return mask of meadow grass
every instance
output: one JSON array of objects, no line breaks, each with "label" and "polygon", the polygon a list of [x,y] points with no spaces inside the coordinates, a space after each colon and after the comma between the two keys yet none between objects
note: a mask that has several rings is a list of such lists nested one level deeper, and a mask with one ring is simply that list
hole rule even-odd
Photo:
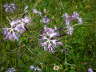
[{"label": "meadow grass", "polygon": [[[95,72],[96,70],[96,0],[0,0],[0,72],[5,72],[8,68],[13,67],[16,69],[16,72],[33,72],[29,69],[30,65],[34,65],[39,66],[42,70],[42,72],[87,72],[88,68],[92,68],[94,71]],[[58,26],[56,27],[61,28],[65,27],[64,23],[64,19],[61,16],[66,12],[70,14],[75,11],[77,11],[83,19],[83,23],[84,24],[75,26],[75,28],[74,32],[72,36],[67,36],[67,35],[60,37],[60,41],[63,42],[63,46],[61,46],[56,49],[58,51],[55,53],[54,54],[43,50],[44,49],[40,46],[39,41],[40,32],[43,28],[44,24],[40,22],[40,21],[42,17],[32,13],[32,9],[35,8],[42,12],[43,12],[45,8],[47,12],[45,15],[49,17],[49,18],[53,20],[47,25],[50,27]],[[17,18],[22,17],[24,8],[27,4],[29,7],[28,11],[28,16],[30,16],[32,20],[32,22],[27,26],[28,30],[20,37],[19,41],[16,41],[4,40],[4,37],[2,33],[2,28],[5,28],[10,26],[7,18]],[[19,7],[18,8],[14,13],[6,13],[4,10],[3,5],[6,3],[17,3],[15,4]],[[60,66],[61,68],[61,69],[57,71],[53,70],[53,68],[54,64]],[[61,33],[65,32],[62,29]],[[60,51],[63,50],[63,52]]]}]

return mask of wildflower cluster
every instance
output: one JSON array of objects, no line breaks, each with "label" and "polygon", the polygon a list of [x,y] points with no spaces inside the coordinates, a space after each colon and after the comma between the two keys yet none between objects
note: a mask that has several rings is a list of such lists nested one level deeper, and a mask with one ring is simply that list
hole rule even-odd
[{"label": "wildflower cluster", "polygon": [[26,16],[26,17],[19,19],[14,20],[10,22],[10,26],[12,27],[8,28],[3,28],[3,33],[5,37],[4,39],[11,40],[18,40],[20,36],[20,34],[24,33],[26,30],[26,26],[29,22],[30,24],[30,20],[31,21],[29,17]]},{"label": "wildflower cluster", "polygon": [[[39,36],[41,37],[38,39],[40,43],[40,45],[44,50],[45,51],[51,52],[52,53],[56,52],[55,50],[58,46],[62,46],[63,44],[60,40],[59,42],[59,37],[62,37],[59,35],[63,35],[59,33],[59,28],[56,27],[52,28],[47,26],[51,20],[51,17],[50,19],[47,15],[46,17],[47,14],[43,15],[43,13],[34,8],[33,10],[32,8],[32,11],[33,13],[39,15],[37,16],[41,16],[41,18],[40,22],[43,24],[45,24],[43,27],[42,31]],[[10,21],[9,20],[10,27],[1,28],[3,29],[3,31],[4,39],[7,40],[19,40],[19,37],[26,31],[27,31],[26,27],[31,21],[30,17],[26,16],[23,16],[25,17],[15,19]],[[83,23],[82,19],[78,13],[77,12],[73,12],[72,15],[70,15],[67,13],[66,12],[63,16],[64,18],[64,22],[66,26],[66,30],[65,31],[67,30],[67,32],[66,32],[69,36],[73,34],[74,30],[74,27],[72,25],[72,21],[76,20],[79,25]],[[3,6],[5,10],[5,12],[6,12],[10,13],[9,12],[13,13],[17,8],[16,4],[12,4],[14,3],[10,4],[6,4]],[[41,72],[42,71],[41,68],[40,68],[36,66],[31,65],[30,68],[30,70],[35,71]],[[58,65],[54,65],[53,68],[53,70],[57,71],[61,69],[62,68]],[[27,4],[24,9],[24,13],[28,13],[29,6]],[[17,71],[13,68],[7,68],[9,69],[5,72],[14,72]],[[93,72],[93,70],[94,69],[90,68],[89,67],[88,72]],[[66,52],[68,50],[62,50],[62,52]]]},{"label": "wildflower cluster", "polygon": [[[42,47],[43,47],[45,51],[54,52],[55,52],[55,48],[58,46],[64,44],[61,42],[59,42],[58,38],[60,35],[57,28],[56,27],[54,28],[50,28],[46,26],[44,26],[44,28],[40,36],[40,43]],[[5,37],[4,39],[11,40],[18,40],[21,34],[25,32],[26,30],[26,25],[30,23],[31,19],[29,17],[25,16],[26,17],[14,20],[11,21],[10,24],[11,27],[9,28],[3,28],[3,33]],[[72,35],[74,29],[73,26],[69,25],[71,24],[71,21],[76,20],[78,20],[78,24],[82,24],[82,18],[80,18],[79,14],[77,12],[73,12],[73,13],[72,15],[68,15],[66,12],[63,17],[65,18],[65,22],[67,30],[67,34]],[[35,9],[32,9],[32,11],[33,13],[38,15],[41,16],[42,16],[41,22],[45,24],[48,24],[51,20],[46,16],[44,16],[42,12],[37,10],[38,9],[33,8]],[[6,12],[12,12],[16,9],[16,5],[14,4],[5,4],[4,7]],[[28,9],[29,7],[27,4],[24,9],[25,14],[27,11],[28,13]]]}]

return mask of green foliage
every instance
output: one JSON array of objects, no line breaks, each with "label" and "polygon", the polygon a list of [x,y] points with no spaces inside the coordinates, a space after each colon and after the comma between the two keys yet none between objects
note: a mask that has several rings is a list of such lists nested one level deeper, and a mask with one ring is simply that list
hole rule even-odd
[{"label": "green foliage", "polygon": [[[4,72],[8,69],[6,68],[14,67],[17,71],[18,72],[33,72],[29,69],[30,65],[32,65],[39,66],[42,70],[44,72],[87,72],[87,70],[89,67],[93,68],[94,72],[96,71],[96,0],[6,0],[0,0],[0,72]],[[80,15],[83,19],[83,24],[81,25],[73,26],[75,27],[74,34],[71,36],[66,36],[66,35],[60,38],[64,45],[56,49],[57,52],[53,54],[46,51],[45,52],[41,46],[40,48],[39,39],[40,31],[43,27],[44,26],[40,21],[41,17],[37,15],[32,14],[32,8],[35,8],[43,12],[44,8],[45,9],[48,11],[45,15],[50,16],[48,17],[52,19],[52,22],[47,26],[52,27],[56,26],[59,28],[63,28],[64,26],[64,20],[60,17],[66,12],[71,13],[74,11],[76,11],[80,13]],[[11,18],[13,19],[18,18],[22,16],[24,12],[23,11],[25,5],[28,5],[29,7],[29,11],[28,15],[32,18],[32,21],[28,27],[28,31],[27,31],[21,36],[19,41],[14,41],[4,40],[3,37],[2,32],[2,28],[9,27],[9,22],[7,18]],[[16,10],[16,12],[12,14],[4,12],[3,5],[6,3],[16,3],[18,6],[18,10]],[[62,67],[57,71],[53,70],[53,68],[54,64]],[[63,33],[64,31],[60,32]]]}]

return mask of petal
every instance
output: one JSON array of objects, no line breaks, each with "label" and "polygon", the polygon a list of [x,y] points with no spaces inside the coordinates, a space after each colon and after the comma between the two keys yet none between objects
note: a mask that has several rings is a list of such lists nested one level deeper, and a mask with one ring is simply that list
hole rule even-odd
[{"label": "petal", "polygon": [[25,26],[22,24],[20,24],[18,25],[13,29],[20,33],[24,33],[26,30]]}]

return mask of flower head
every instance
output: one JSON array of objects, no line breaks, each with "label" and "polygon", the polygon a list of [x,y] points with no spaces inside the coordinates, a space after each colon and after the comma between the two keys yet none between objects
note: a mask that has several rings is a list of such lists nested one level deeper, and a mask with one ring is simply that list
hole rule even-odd
[{"label": "flower head", "polygon": [[56,64],[53,68],[53,70],[57,70],[56,71],[60,69],[61,68],[57,65]]},{"label": "flower head", "polygon": [[4,39],[9,40],[18,40],[19,38],[19,33],[16,33],[14,29],[12,28],[3,28],[3,33],[5,37]]},{"label": "flower head", "polygon": [[30,70],[37,71],[41,72],[41,69],[38,67],[31,65],[30,68]]},{"label": "flower head", "polygon": [[4,7],[5,8],[5,12],[14,12],[15,11],[17,7],[16,4],[12,3],[10,4],[4,4],[3,8]]},{"label": "flower head", "polygon": [[32,20],[28,17],[26,16],[20,20],[23,20],[21,21],[27,24],[29,24],[31,21]]},{"label": "flower head", "polygon": [[76,20],[78,21],[78,24],[82,24],[82,22],[83,24],[82,19],[77,12],[73,12],[73,14],[72,15],[68,15],[66,12],[63,17],[65,17],[65,22],[68,26],[71,22],[71,21]]},{"label": "flower head", "polygon": [[70,25],[67,25],[66,29],[67,27],[67,33],[68,35],[72,35],[73,33],[74,28]]},{"label": "flower head", "polygon": [[26,30],[26,24],[28,24],[29,23],[31,19],[29,17],[25,16],[24,18],[17,19],[10,22],[11,27],[9,28],[3,28],[3,33],[5,37],[5,39],[10,40],[18,40],[20,35],[21,34],[25,32]]},{"label": "flower head", "polygon": [[16,31],[21,34],[25,32],[26,30],[25,26],[23,25],[25,24],[19,24],[13,29]]},{"label": "flower head", "polygon": [[16,72],[15,68],[11,67],[13,68],[7,68],[9,69],[5,72]]},{"label": "flower head", "polygon": [[82,24],[83,22],[82,23],[82,18],[80,18],[79,14],[77,12],[73,12],[73,14],[72,15],[68,15],[68,13],[65,13],[63,17],[65,18],[65,21],[67,32],[68,35],[72,35],[73,33],[74,28],[73,27],[71,24],[71,23],[73,20],[77,20],[78,22],[78,24]]},{"label": "flower head", "polygon": [[49,18],[45,16],[45,17],[42,18],[41,22],[46,23],[44,24],[48,24],[50,21],[50,19]]},{"label": "flower head", "polygon": [[62,45],[63,44],[56,39],[54,38],[60,35],[58,34],[60,33],[56,32],[57,29],[56,28],[52,29],[54,28],[49,28],[45,26],[43,31],[41,35],[39,36],[41,36],[40,40],[41,42],[41,46],[45,48],[44,49],[45,51],[54,52],[56,46],[57,48],[58,45]]},{"label": "flower head", "polygon": [[25,25],[30,23],[31,21],[31,19],[29,17],[25,16],[24,18],[16,19],[17,20],[12,20],[10,23],[11,27],[15,27],[17,25],[21,24]]},{"label": "flower head", "polygon": [[93,69],[92,68],[88,68],[88,72],[93,72]]}]

